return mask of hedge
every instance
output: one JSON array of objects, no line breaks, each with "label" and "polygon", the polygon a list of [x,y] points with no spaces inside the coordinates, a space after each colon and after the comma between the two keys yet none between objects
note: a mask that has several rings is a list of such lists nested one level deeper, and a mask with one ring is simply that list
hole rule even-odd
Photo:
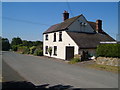
[{"label": "hedge", "polygon": [[97,55],[97,56],[106,57],[119,57],[120,59],[120,44],[102,44],[98,46],[96,51]]},{"label": "hedge", "polygon": [[23,54],[29,54],[29,48],[26,46],[22,46],[18,47],[18,50],[17,51]]},{"label": "hedge", "polygon": [[30,54],[34,54],[35,49],[36,51],[36,46],[32,46],[31,48],[30,46]]},{"label": "hedge", "polygon": [[17,51],[18,50],[18,46],[16,45],[14,45],[10,48],[12,48],[12,51]]},{"label": "hedge", "polygon": [[37,56],[43,56],[43,50],[39,49],[37,49],[34,51],[34,55]]}]

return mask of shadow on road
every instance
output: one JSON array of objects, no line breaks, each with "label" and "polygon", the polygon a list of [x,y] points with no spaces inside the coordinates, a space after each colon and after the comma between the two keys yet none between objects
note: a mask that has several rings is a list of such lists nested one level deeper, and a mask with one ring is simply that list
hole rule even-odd
[{"label": "shadow on road", "polygon": [[[29,90],[33,89],[32,90],[34,89],[35,90],[70,90],[70,88],[71,88],[73,87],[69,85],[59,85],[61,84],[53,86],[49,86],[49,84],[47,84],[36,86],[30,82],[22,81],[16,82],[10,81],[12,82],[3,82],[2,85],[2,90],[10,90],[8,89],[13,90],[13,89],[16,90],[21,89],[22,90],[24,89]],[[77,90],[76,88],[75,90]],[[71,89],[72,90],[74,89]]]},{"label": "shadow on road", "polygon": [[89,88],[85,89],[81,88],[73,88],[73,86],[69,85],[61,85],[61,84],[53,86],[49,86],[49,84],[40,85],[36,86],[30,82],[23,81],[19,81],[15,82],[13,81],[9,81],[11,82],[3,82],[2,85],[2,90],[120,90],[116,88]]}]

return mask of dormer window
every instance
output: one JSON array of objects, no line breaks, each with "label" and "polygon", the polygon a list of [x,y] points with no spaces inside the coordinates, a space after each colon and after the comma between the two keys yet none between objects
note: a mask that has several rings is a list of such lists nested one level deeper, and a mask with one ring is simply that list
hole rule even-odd
[{"label": "dormer window", "polygon": [[62,32],[59,32],[59,41],[62,41]]},{"label": "dormer window", "polygon": [[45,40],[48,40],[48,34],[45,35]]},{"label": "dormer window", "polygon": [[53,41],[56,42],[56,33],[54,33],[54,37]]},{"label": "dormer window", "polygon": [[80,22],[81,27],[82,26],[82,22]]}]

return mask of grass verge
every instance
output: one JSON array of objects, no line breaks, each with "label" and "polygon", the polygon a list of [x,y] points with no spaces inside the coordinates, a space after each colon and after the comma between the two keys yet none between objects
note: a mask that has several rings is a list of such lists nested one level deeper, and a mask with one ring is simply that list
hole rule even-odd
[{"label": "grass verge", "polygon": [[[120,67],[114,66],[103,65],[97,64],[90,64],[86,66],[92,68],[96,69],[108,71],[112,72],[117,73],[120,71]],[[119,71],[118,72],[118,70],[119,70]]]}]

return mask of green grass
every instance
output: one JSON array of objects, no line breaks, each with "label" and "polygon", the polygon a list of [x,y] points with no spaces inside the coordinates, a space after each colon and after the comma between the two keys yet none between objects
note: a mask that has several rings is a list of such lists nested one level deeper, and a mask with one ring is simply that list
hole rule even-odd
[{"label": "green grass", "polygon": [[113,72],[118,73],[118,69],[120,72],[120,68],[119,66],[119,70],[117,66],[112,66],[104,65],[94,64],[90,64],[92,65],[87,65],[88,67],[97,69],[102,70]]},{"label": "green grass", "polygon": [[81,61],[80,58],[75,58],[71,59],[72,60],[68,63],[70,64],[74,64],[77,63]]}]

